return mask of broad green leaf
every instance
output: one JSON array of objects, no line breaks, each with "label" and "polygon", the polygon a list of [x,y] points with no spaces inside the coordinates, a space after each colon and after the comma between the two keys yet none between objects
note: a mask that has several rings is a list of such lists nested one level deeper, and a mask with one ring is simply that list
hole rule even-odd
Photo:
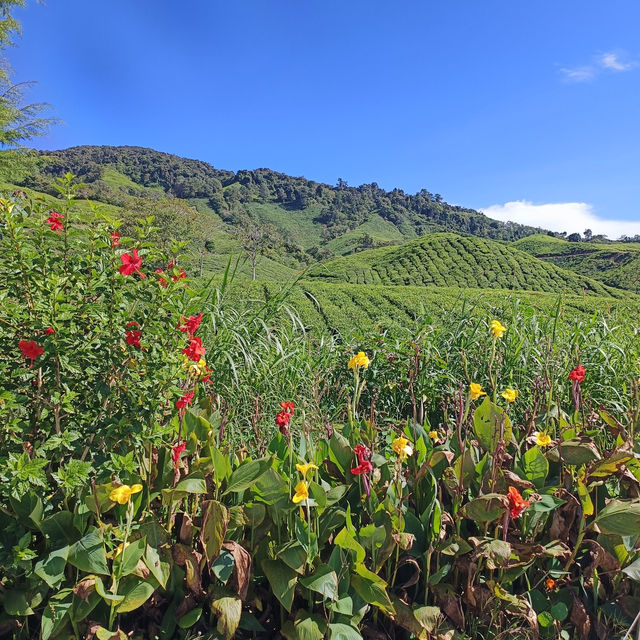
[{"label": "broad green leaf", "polygon": [[[139,561],[142,557],[146,548],[146,539],[144,537],[131,542],[125,547],[124,552],[119,553],[114,559],[114,572],[121,571],[120,575],[123,577],[128,575],[135,571]],[[120,562],[122,562],[122,568],[119,569]]]},{"label": "broad green leaf", "polygon": [[637,536],[640,529],[640,502],[630,502],[614,499],[603,509],[599,513],[596,517],[594,523],[605,533],[616,534],[623,536]]},{"label": "broad green leaf", "polygon": [[73,514],[68,511],[60,511],[42,520],[39,527],[48,538],[50,547],[57,548],[72,544],[80,538],[80,534],[73,526]]},{"label": "broad green leaf", "polygon": [[195,625],[198,621],[202,615],[202,607],[197,607],[181,617],[177,622],[178,626],[183,629],[188,629]]},{"label": "broad green leaf", "polygon": [[330,450],[330,458],[340,469],[344,473],[353,466],[352,464],[355,459],[352,448],[348,440],[339,431],[334,430],[329,442]]},{"label": "broad green leaf", "polygon": [[104,588],[104,585],[100,577],[95,576],[95,589],[99,596],[101,596],[110,607],[112,603],[113,604],[117,604],[123,601],[125,596],[122,594],[114,594]]},{"label": "broad green leaf", "polygon": [[490,493],[481,496],[464,505],[461,511],[462,515],[466,518],[480,522],[491,522],[504,515],[508,505],[508,500],[506,496],[501,494]]},{"label": "broad green leaf", "polygon": [[525,452],[522,459],[522,466],[526,479],[533,483],[538,489],[542,488],[549,471],[549,465],[548,461],[538,446],[535,446]]},{"label": "broad green leaf", "polygon": [[227,488],[222,495],[226,495],[231,492],[238,493],[242,492],[253,485],[272,465],[273,461],[272,457],[267,457],[242,463],[231,475]]},{"label": "broad green leaf", "polygon": [[69,563],[81,570],[90,573],[106,575],[110,573],[107,563],[106,553],[103,540],[98,529],[92,528],[85,536],[71,546],[68,557]]},{"label": "broad green leaf", "polygon": [[200,534],[200,539],[205,555],[207,562],[212,562],[219,555],[229,522],[229,513],[226,507],[222,504],[214,500],[206,500],[202,505],[203,519]]},{"label": "broad green leaf", "polygon": [[278,552],[278,557],[282,559],[288,566],[300,574],[304,574],[304,569],[307,559],[307,553],[303,546],[296,540],[288,543]]},{"label": "broad green leaf", "polygon": [[307,613],[305,610],[299,610],[294,621],[289,620],[283,625],[281,633],[288,640],[323,640],[327,626],[326,622],[319,616]]},{"label": "broad green leaf", "polygon": [[507,444],[511,441],[512,435],[512,431],[511,422],[505,410],[495,404],[487,397],[486,397],[480,406],[475,410],[473,418],[474,432],[481,446],[487,451],[494,452],[502,436],[502,440]]},{"label": "broad green leaf", "polygon": [[574,465],[583,465],[593,460],[600,459],[600,455],[596,446],[592,439],[585,437],[566,440],[555,450],[565,464]]},{"label": "broad green leaf", "polygon": [[164,588],[166,588],[170,573],[170,564],[162,561],[157,549],[147,544],[144,556],[144,561],[151,573],[160,585]]},{"label": "broad green leaf", "polygon": [[33,571],[53,589],[56,589],[61,583],[64,578],[64,570],[66,566],[69,549],[69,545],[52,552],[44,559],[37,562]]},{"label": "broad green leaf", "polygon": [[361,634],[353,627],[349,625],[340,623],[329,624],[329,640],[362,640]]},{"label": "broad green leaf", "polygon": [[376,574],[370,571],[362,564],[359,563],[355,567],[355,571],[351,576],[351,585],[362,599],[388,613],[393,613],[394,609],[386,589],[386,582]]},{"label": "broad green leaf", "polygon": [[116,609],[117,613],[124,613],[135,610],[142,606],[155,591],[155,587],[151,584],[135,576],[128,576],[119,584],[118,589],[119,595],[124,595],[124,599]]},{"label": "broad green leaf", "polygon": [[297,583],[297,575],[295,571],[288,566],[281,560],[266,559],[262,563],[262,567],[274,594],[286,610],[290,612],[293,601],[296,583]]},{"label": "broad green leaf", "polygon": [[51,598],[43,609],[41,623],[41,636],[42,640],[48,640],[66,621],[67,613],[72,604],[72,598],[70,594],[66,599],[62,600]]},{"label": "broad green leaf", "polygon": [[311,576],[299,580],[301,585],[315,592],[319,593],[325,597],[334,601],[338,599],[338,578],[336,572],[326,565],[320,565]]},{"label": "broad green leaf", "polygon": [[366,554],[364,547],[358,543],[354,536],[349,533],[345,526],[337,535],[334,539],[334,544],[342,549],[356,552],[355,553],[355,560],[359,563],[364,561]]}]

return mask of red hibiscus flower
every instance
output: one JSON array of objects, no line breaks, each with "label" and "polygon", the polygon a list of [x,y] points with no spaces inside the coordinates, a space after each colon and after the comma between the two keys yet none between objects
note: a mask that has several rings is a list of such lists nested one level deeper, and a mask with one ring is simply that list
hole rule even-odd
[{"label": "red hibiscus flower", "polygon": [[572,370],[568,376],[569,380],[579,383],[583,382],[585,378],[586,372],[582,365],[578,365],[577,367]]},{"label": "red hibiscus flower", "polygon": [[512,518],[517,518],[521,513],[525,509],[531,504],[528,501],[524,500],[517,488],[510,486],[507,493],[509,504],[510,514]]},{"label": "red hibiscus flower", "polygon": [[183,279],[187,278],[187,274],[184,270],[180,269],[178,274],[176,276],[175,274],[171,276],[173,281],[176,282],[182,279]]},{"label": "red hibiscus flower", "polygon": [[44,330],[44,334],[51,335],[55,333],[55,330],[51,327],[49,327]]},{"label": "red hibiscus flower", "polygon": [[186,450],[186,441],[172,447],[172,459],[174,466],[175,470],[177,471],[181,454]]},{"label": "red hibiscus flower", "polygon": [[26,359],[31,359],[31,365],[32,367],[36,358],[44,353],[44,349],[38,345],[35,341],[20,340],[18,344],[19,348],[22,353],[22,357]]},{"label": "red hibiscus flower", "polygon": [[177,326],[178,330],[184,333],[191,335],[195,334],[201,322],[202,318],[202,312],[196,316],[191,315],[188,319],[183,316],[181,318],[181,323]]},{"label": "red hibiscus flower", "polygon": [[132,327],[138,327],[138,323],[134,321],[131,321],[126,324],[127,329],[125,338],[127,343],[140,349],[142,348],[140,343],[141,331],[139,330],[129,329]]},{"label": "red hibiscus flower", "polygon": [[[159,284],[163,287],[166,288],[168,283],[167,282],[167,281],[163,276],[158,279]],[[155,270],[156,275],[157,274],[164,274],[164,271],[159,268]]]},{"label": "red hibiscus flower", "polygon": [[121,236],[115,229],[110,235],[111,243],[111,247],[114,248],[118,247],[119,245],[120,240]]},{"label": "red hibiscus flower", "polygon": [[120,273],[125,276],[129,276],[136,272],[143,278],[146,276],[139,270],[142,264],[142,258],[138,256],[137,248],[134,248],[131,255],[124,253],[120,256],[122,264],[119,268]]},{"label": "red hibiscus flower", "polygon": [[180,399],[176,401],[176,406],[179,410],[184,411],[189,404],[190,406],[194,397],[194,392],[188,392],[183,395]]},{"label": "red hibiscus flower", "polygon": [[52,210],[49,217],[45,220],[49,225],[52,231],[58,232],[62,231],[63,227],[63,216],[57,212]]},{"label": "red hibiscus flower", "polygon": [[198,337],[192,337],[188,346],[181,351],[185,355],[191,360],[195,362],[199,362],[203,357],[205,353],[206,349],[202,345],[201,339]]}]

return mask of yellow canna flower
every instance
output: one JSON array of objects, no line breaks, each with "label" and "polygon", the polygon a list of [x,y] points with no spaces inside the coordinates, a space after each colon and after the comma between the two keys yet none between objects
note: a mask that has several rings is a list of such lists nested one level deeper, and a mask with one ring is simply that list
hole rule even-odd
[{"label": "yellow canna flower", "polygon": [[429,438],[435,441],[436,440],[439,438],[437,431],[430,431],[428,434]]},{"label": "yellow canna flower", "polygon": [[297,504],[304,500],[308,499],[309,495],[308,486],[305,480],[301,480],[295,487],[295,493],[292,499],[293,502]]},{"label": "yellow canna flower", "polygon": [[508,388],[501,394],[503,398],[509,402],[513,402],[517,399],[519,392],[518,390],[510,389],[512,388]]},{"label": "yellow canna flower", "polygon": [[121,553],[122,553],[124,549],[130,545],[129,541],[125,544],[126,543],[120,543],[117,547],[113,555],[114,559]]},{"label": "yellow canna flower", "polygon": [[350,359],[348,364],[348,368],[356,370],[360,368],[367,369],[370,363],[369,359],[363,351],[360,351],[354,356]]},{"label": "yellow canna flower", "polygon": [[301,464],[296,464],[296,468],[299,472],[303,474],[303,478],[307,479],[306,478],[306,475],[309,470],[314,469],[318,469],[319,467],[315,465],[316,464],[309,462],[311,463]]},{"label": "yellow canna flower", "polygon": [[493,320],[490,324],[490,331],[494,338],[502,338],[506,330],[506,328],[497,320]]},{"label": "yellow canna flower", "polygon": [[183,361],[183,367],[187,370],[188,374],[195,378],[200,377],[205,373],[207,369],[206,362],[204,359],[200,359],[198,362],[194,362],[188,358],[185,357]]},{"label": "yellow canna flower", "polygon": [[486,395],[486,392],[483,391],[481,385],[477,383],[470,383],[470,390],[471,400],[475,400],[482,396]]},{"label": "yellow canna flower", "polygon": [[536,440],[536,444],[541,447],[545,447],[552,443],[552,438],[547,434],[543,432],[535,432]]},{"label": "yellow canna flower", "polygon": [[115,488],[110,492],[109,497],[110,501],[116,502],[122,505],[126,504],[130,499],[132,494],[140,492],[143,488],[141,484],[134,484],[133,486],[123,485]]},{"label": "yellow canna flower", "polygon": [[395,453],[399,455],[401,459],[405,459],[408,456],[412,456],[413,450],[409,443],[409,440],[401,436],[393,440],[392,444],[392,448]]}]

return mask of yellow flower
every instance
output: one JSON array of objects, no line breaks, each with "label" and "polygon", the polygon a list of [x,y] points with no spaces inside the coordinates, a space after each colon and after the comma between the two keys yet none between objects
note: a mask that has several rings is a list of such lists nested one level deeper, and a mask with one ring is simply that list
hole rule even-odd
[{"label": "yellow flower", "polygon": [[122,505],[126,504],[131,499],[131,495],[139,492],[143,489],[142,485],[138,484],[134,484],[133,486],[123,485],[115,488],[110,492],[109,497],[110,501],[116,502]]},{"label": "yellow flower", "polygon": [[360,351],[357,355],[353,356],[349,361],[348,368],[356,370],[362,367],[362,368],[367,369],[370,363],[369,359],[364,352]]},{"label": "yellow flower", "polygon": [[506,328],[497,320],[493,320],[490,324],[490,331],[494,338],[502,338],[506,330]]},{"label": "yellow flower", "polygon": [[501,394],[503,398],[509,402],[513,402],[517,399],[519,392],[518,390],[510,389],[512,388],[508,388]]},{"label": "yellow flower", "polygon": [[113,555],[114,559],[127,547],[131,544],[128,541],[125,545],[125,543],[120,543],[117,547]]},{"label": "yellow flower", "polygon": [[395,453],[399,455],[401,459],[405,458],[412,455],[413,450],[409,443],[409,440],[401,436],[393,440],[392,444],[392,448]]},{"label": "yellow flower", "polygon": [[301,480],[295,487],[295,493],[292,500],[296,504],[304,500],[308,499],[309,495],[308,486],[305,480]]},{"label": "yellow flower", "polygon": [[541,447],[546,447],[552,442],[552,438],[547,434],[543,432],[535,432],[536,440],[536,444]]},{"label": "yellow flower", "polygon": [[475,400],[482,396],[486,395],[486,392],[482,391],[482,386],[477,383],[470,383],[470,390],[471,400]]},{"label": "yellow flower", "polygon": [[319,467],[315,465],[316,464],[309,462],[311,463],[301,464],[296,464],[296,468],[299,472],[303,474],[303,478],[307,479],[306,478],[306,475],[309,470],[314,469],[318,469]]},{"label": "yellow flower", "polygon": [[183,366],[192,377],[201,377],[206,371],[206,362],[204,359],[200,359],[199,362],[194,362],[188,358],[185,357],[183,361]]},{"label": "yellow flower", "polygon": [[428,434],[429,438],[435,441],[436,440],[439,438],[437,431],[430,431]]}]

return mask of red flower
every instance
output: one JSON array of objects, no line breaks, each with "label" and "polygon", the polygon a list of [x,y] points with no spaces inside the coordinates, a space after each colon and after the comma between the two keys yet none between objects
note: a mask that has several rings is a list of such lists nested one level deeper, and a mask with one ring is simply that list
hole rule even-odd
[{"label": "red flower", "polygon": [[125,276],[132,275],[135,271],[139,274],[141,278],[145,277],[143,273],[139,271],[142,263],[142,258],[138,256],[137,248],[134,248],[131,255],[124,253],[120,256],[122,264],[119,268],[120,273]]},{"label": "red flower", "polygon": [[118,230],[114,230],[110,235],[111,241],[111,247],[114,248],[118,247],[119,245],[120,240],[121,236],[117,231]]},{"label": "red flower", "polygon": [[187,406],[191,404],[194,397],[194,392],[188,392],[181,397],[177,402],[176,400],[176,406],[179,410],[184,411]]},{"label": "red flower", "polygon": [[367,460],[361,460],[359,465],[351,469],[351,473],[355,475],[361,475],[369,473],[373,470],[373,466],[371,462]]},{"label": "red flower", "polygon": [[126,341],[128,344],[140,349],[142,348],[140,343],[141,331],[128,330],[126,333]]},{"label": "red flower", "polygon": [[[160,277],[158,281],[161,286],[165,288],[167,287],[167,281],[164,277]],[[159,268],[155,270],[156,275],[157,274],[164,274],[164,271]]]},{"label": "red flower", "polygon": [[38,345],[35,341],[20,340],[18,345],[22,353],[22,357],[26,359],[31,359],[31,365],[32,367],[36,358],[44,353],[44,349]]},{"label": "red flower", "polygon": [[509,501],[510,514],[512,518],[517,518],[521,513],[525,509],[531,504],[522,498],[522,496],[516,487],[510,486],[508,489],[508,494],[507,494]]},{"label": "red flower", "polygon": [[191,336],[189,346],[183,349],[182,352],[185,355],[191,360],[195,362],[199,362],[205,354],[206,349],[202,345],[201,339],[199,337],[195,337]]},{"label": "red flower", "polygon": [[178,469],[180,457],[182,453],[186,450],[186,441],[172,447],[172,459],[174,466],[176,470]]},{"label": "red flower", "polygon": [[177,327],[179,331],[192,335],[197,331],[201,322],[202,318],[202,312],[196,316],[191,315],[188,319],[183,316],[181,318],[181,323]]},{"label": "red flower", "polygon": [[295,409],[295,405],[293,402],[289,402],[281,401],[280,405],[284,412],[290,415],[293,415]]},{"label": "red flower", "polygon": [[49,225],[52,231],[60,232],[63,228],[63,216],[57,212],[52,210],[49,217],[46,221]]},{"label": "red flower", "polygon": [[44,334],[51,335],[55,333],[55,330],[51,327],[49,327],[44,330]]},{"label": "red flower", "polygon": [[180,280],[180,279],[184,279],[187,278],[187,274],[184,270],[180,269],[178,275],[173,275],[171,276],[173,281],[176,282]]},{"label": "red flower", "polygon": [[582,365],[579,365],[571,371],[568,378],[573,381],[579,383],[583,382],[585,378],[586,372]]},{"label": "red flower", "polygon": [[371,454],[371,452],[365,445],[359,444],[354,448],[354,452],[358,459],[360,463],[369,458]]},{"label": "red flower", "polygon": [[213,372],[206,364],[205,367],[204,367],[206,371],[205,375],[201,377],[200,381],[203,383],[210,383],[211,379],[211,376]]}]

